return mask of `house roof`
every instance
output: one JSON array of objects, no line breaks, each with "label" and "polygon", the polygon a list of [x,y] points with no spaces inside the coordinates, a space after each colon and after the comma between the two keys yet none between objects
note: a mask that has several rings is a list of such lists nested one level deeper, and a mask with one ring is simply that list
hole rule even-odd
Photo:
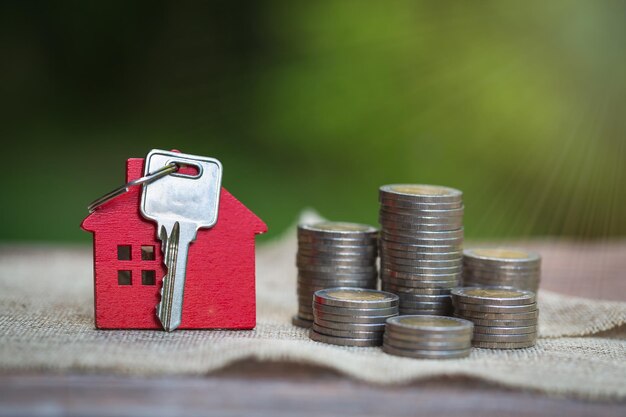
[{"label": "house roof", "polygon": [[[82,228],[87,231],[95,231],[103,217],[109,217],[118,210],[128,210],[129,205],[139,213],[139,205],[140,187],[133,187],[127,193],[123,194],[108,202],[86,217],[81,224]],[[256,214],[249,209],[222,186],[220,197],[220,212],[225,206],[234,207],[241,211],[240,215],[246,216],[246,220],[245,224],[250,226],[255,235],[267,232],[267,226]],[[126,180],[127,182],[140,178],[143,174],[144,158],[131,158],[127,160],[126,169]],[[221,204],[227,201],[232,204]]]}]

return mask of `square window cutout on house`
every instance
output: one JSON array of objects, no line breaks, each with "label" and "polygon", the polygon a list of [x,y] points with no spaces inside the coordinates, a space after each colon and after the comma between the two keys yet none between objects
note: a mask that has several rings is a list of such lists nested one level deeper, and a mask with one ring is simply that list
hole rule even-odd
[{"label": "square window cutout on house", "polygon": [[156,281],[156,272],[153,270],[143,270],[142,273],[142,285],[155,285]]},{"label": "square window cutout on house", "polygon": [[143,245],[145,246],[141,246],[141,259],[144,260],[155,260],[154,246],[150,245]]},{"label": "square window cutout on house", "polygon": [[117,248],[117,259],[120,260],[131,260],[131,246],[129,245],[118,245]]},{"label": "square window cutout on house", "polygon": [[118,285],[132,285],[131,272],[130,270],[119,270],[118,273]]}]

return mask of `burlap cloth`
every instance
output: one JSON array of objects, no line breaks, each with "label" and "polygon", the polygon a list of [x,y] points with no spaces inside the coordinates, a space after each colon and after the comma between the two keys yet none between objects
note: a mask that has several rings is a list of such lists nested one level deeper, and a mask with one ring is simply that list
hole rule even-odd
[{"label": "burlap cloth", "polygon": [[296,310],[294,257],[296,249],[295,234],[290,233],[282,239],[262,246],[257,250],[258,326],[254,331],[97,331],[93,326],[92,262],[90,248],[14,246],[0,247],[0,372],[36,371],[108,372],[130,374],[204,374],[239,360],[253,358],[266,361],[292,361],[329,367],[361,380],[385,384],[402,383],[434,376],[468,376],[511,387],[587,399],[626,399],[626,303],[601,301],[565,296],[545,291],[539,294],[540,338],[535,348],[520,350],[500,350],[474,349],[469,358],[458,360],[414,360],[387,355],[377,348],[350,348],[321,344],[309,340],[306,331],[292,326],[290,320]]}]

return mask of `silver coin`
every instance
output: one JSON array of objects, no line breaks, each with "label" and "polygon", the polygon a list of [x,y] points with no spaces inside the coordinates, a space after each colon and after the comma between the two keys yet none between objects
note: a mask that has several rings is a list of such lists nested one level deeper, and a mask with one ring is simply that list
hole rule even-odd
[{"label": "silver coin", "polygon": [[297,285],[298,291],[304,291],[311,294],[319,290],[331,288],[341,287],[364,288],[375,289],[377,282],[373,280],[371,281],[336,281],[325,283],[318,283],[314,282],[310,283],[304,283],[298,282]]},{"label": "silver coin", "polygon": [[489,334],[509,335],[516,334],[537,334],[537,325],[531,326],[509,327],[503,327],[481,326],[475,325],[474,329],[476,333]]},{"label": "silver coin", "polygon": [[424,267],[416,266],[400,265],[388,259],[381,259],[381,269],[386,269],[392,271],[399,272],[403,272],[408,274],[419,275],[432,275],[461,274],[462,270],[460,266],[452,267],[443,267],[439,268],[433,267]]},{"label": "silver coin", "polygon": [[517,276],[522,275],[532,276],[541,274],[541,268],[515,267],[493,267],[471,264],[464,261],[462,263],[465,270],[469,273],[478,275],[495,276]]},{"label": "silver coin", "polygon": [[471,348],[471,339],[469,338],[465,341],[461,343],[457,342],[456,343],[438,342],[430,343],[426,341],[422,342],[404,341],[384,336],[383,339],[383,343],[396,348],[414,350],[425,350],[444,351],[466,349]]},{"label": "silver coin", "polygon": [[404,234],[423,231],[445,231],[456,230],[462,226],[462,222],[450,223],[423,223],[417,224],[397,223],[381,220],[380,223],[382,228],[385,230],[386,234]]},{"label": "silver coin", "polygon": [[459,309],[455,307],[455,314],[464,318],[470,319],[491,320],[534,320],[538,318],[538,310],[522,313],[513,313],[509,314],[505,313],[493,313],[479,312]]},{"label": "silver coin", "polygon": [[318,333],[314,330],[310,328],[309,334],[309,338],[314,341],[323,343],[343,346],[364,347],[369,347],[380,346],[382,343],[382,339],[378,338],[351,338],[331,336]]},{"label": "silver coin", "polygon": [[352,308],[328,306],[323,304],[313,303],[313,308],[318,311],[326,313],[335,315],[356,316],[390,316],[397,315],[398,311],[398,306],[383,308]]},{"label": "silver coin", "polygon": [[451,304],[452,302],[450,295],[446,294],[441,295],[428,295],[413,294],[406,296],[408,295],[399,296],[402,303],[410,300],[407,305],[414,303],[424,302],[435,303],[440,303],[442,302],[447,304]]},{"label": "silver coin", "polygon": [[520,290],[509,287],[463,287],[452,290],[451,294],[460,302],[468,304],[512,305],[523,305],[536,303],[536,294],[530,291]]},{"label": "silver coin", "polygon": [[471,311],[487,313],[503,313],[507,314],[522,313],[536,311],[537,307],[536,303],[521,305],[500,305],[478,304],[474,304],[464,303],[455,298],[454,292],[452,292],[452,299],[456,309],[468,311]]},{"label": "silver coin", "polygon": [[303,311],[298,310],[298,312],[297,314],[299,318],[313,322],[314,320],[314,316],[313,314],[309,314]]},{"label": "silver coin", "polygon": [[370,247],[366,250],[356,251],[358,250],[337,250],[333,251],[329,250],[324,251],[316,249],[311,249],[299,247],[296,256],[319,258],[326,259],[324,258],[345,259],[363,259],[376,258],[378,255],[378,247]]},{"label": "silver coin", "polygon": [[319,273],[308,271],[298,271],[298,277],[303,280],[317,280],[326,281],[341,280],[364,281],[368,280],[377,279],[378,275],[377,271],[373,272],[352,274],[350,273],[343,273],[339,274],[335,273]]},{"label": "silver coin", "polygon": [[[441,241],[425,240],[419,241],[414,239],[399,237],[393,241],[386,240],[381,242],[380,247],[383,253],[388,248],[393,248],[393,250],[403,250],[409,252],[417,252],[423,254],[432,254],[432,256],[454,252],[458,252],[462,250],[463,240],[461,239],[454,241]],[[406,244],[403,240],[407,240]]]},{"label": "silver coin", "polygon": [[410,259],[426,261],[454,261],[462,265],[462,259],[459,251],[446,253],[428,253],[406,250],[394,250],[381,247],[380,254],[381,252],[381,257],[388,257],[403,259]]},{"label": "silver coin", "polygon": [[315,301],[320,304],[329,305],[339,307],[372,308],[382,308],[398,306],[399,302],[398,296],[394,294],[386,292],[368,289],[362,289],[341,287],[317,291],[314,295]]},{"label": "silver coin", "polygon": [[335,273],[340,274],[351,273],[360,274],[375,273],[378,269],[374,266],[362,267],[340,266],[339,265],[333,266],[311,265],[307,266],[303,265],[298,265],[299,272],[306,271],[310,272],[327,273]]},{"label": "silver coin", "polygon": [[533,341],[523,342],[495,342],[473,341],[471,346],[479,348],[500,349],[514,349],[529,348],[535,346],[536,342],[534,339]]},{"label": "silver coin", "polygon": [[[463,226],[463,216],[442,216],[438,217],[430,216],[429,217],[423,216],[410,216],[386,214],[381,213],[378,219],[381,224],[386,225],[393,229],[405,229],[405,225],[408,225],[408,230],[412,230],[414,229],[421,230],[419,226],[424,225],[446,225],[448,226],[446,230],[455,229]],[[451,227],[449,225],[457,225]]]},{"label": "silver coin", "polygon": [[329,251],[333,248],[344,250],[352,249],[353,250],[366,250],[377,246],[378,242],[378,238],[376,237],[351,239],[349,238],[323,238],[303,235],[297,237],[298,247],[306,248],[320,248]]},{"label": "silver coin", "polygon": [[392,184],[388,185],[384,185],[379,188],[379,197],[389,198],[395,200],[403,200],[413,202],[428,202],[437,203],[446,202],[453,203],[462,201],[462,192],[453,188],[435,185],[415,184]]},{"label": "silver coin", "polygon": [[445,295],[450,293],[450,288],[421,288],[417,287],[413,288],[409,288],[398,286],[391,284],[383,282],[380,288],[384,291],[395,293],[401,300],[404,295]]},{"label": "silver coin", "polygon": [[405,231],[403,230],[390,232],[383,229],[380,233],[380,239],[386,241],[397,242],[398,238],[402,239],[402,243],[411,243],[410,240],[416,240],[419,242],[413,244],[420,245],[419,241],[431,241],[464,239],[464,231],[463,226],[455,230],[437,231]]},{"label": "silver coin", "polygon": [[414,300],[401,299],[399,308],[404,309],[428,310],[429,309],[447,309],[452,310],[452,303],[447,300],[443,300],[430,302],[426,302]]},{"label": "silver coin", "polygon": [[402,258],[391,256],[385,252],[382,257],[383,261],[385,265],[398,265],[414,267],[435,268],[449,268],[453,267],[461,272],[462,272],[460,259],[448,260],[433,260],[411,259]]},{"label": "silver coin", "polygon": [[420,289],[437,289],[450,291],[453,288],[458,286],[458,280],[449,280],[445,281],[441,280],[401,280],[401,281],[384,276],[380,278],[386,287],[395,290],[390,292],[400,292],[417,294],[421,292]]},{"label": "silver coin", "polygon": [[342,315],[330,314],[325,312],[318,309],[314,309],[313,314],[314,318],[329,321],[347,323],[372,324],[385,323],[388,317],[392,317],[398,315],[397,310],[392,314],[387,315],[383,316],[376,316],[366,315],[362,316],[352,315],[353,316],[346,315]]},{"label": "silver coin", "polygon": [[419,359],[450,359],[463,358],[469,356],[471,349],[454,350],[446,351],[411,350],[403,349],[399,349],[392,346],[383,344],[382,350],[386,353],[397,356],[407,357]]},{"label": "silver coin", "polygon": [[464,278],[462,281],[464,286],[469,287],[499,286],[504,286],[516,288],[522,290],[532,291],[536,293],[537,291],[531,288],[538,288],[540,281],[529,281],[525,280],[509,281],[497,281],[475,280],[468,280]]},{"label": "silver coin", "polygon": [[416,315],[426,315],[449,316],[453,316],[453,310],[451,309],[447,310],[431,309],[422,310],[418,309],[399,309],[399,316]]},{"label": "silver coin", "polygon": [[369,225],[349,222],[340,222],[322,221],[317,223],[302,224],[298,225],[298,232],[304,234],[311,234],[328,236],[339,237],[368,236],[376,235],[379,232],[377,228]]},{"label": "silver coin", "polygon": [[[466,317],[465,319],[473,322],[476,326],[499,327],[513,327],[517,326],[521,327],[530,326],[537,326],[537,319],[520,320],[520,319],[503,320],[499,320],[479,319]],[[455,317],[461,317],[459,315],[455,314]]]},{"label": "silver coin", "polygon": [[[473,284],[467,286],[509,286],[514,287],[519,289],[518,284],[527,285],[537,285],[541,281],[539,276],[530,278],[528,277],[524,277],[506,278],[502,277],[496,278],[490,278],[471,276],[466,275],[468,274],[463,274],[463,281]],[[482,283],[479,285],[477,283]]]},{"label": "silver coin", "polygon": [[[428,343],[432,345],[453,343],[458,344],[464,344],[470,341],[473,335],[472,331],[454,332],[434,332],[426,330],[422,330],[415,332],[401,332],[388,326],[385,331],[385,336],[391,339],[409,343]],[[428,317],[426,316],[414,316],[417,317]],[[402,318],[406,316],[398,316]]]},{"label": "silver coin", "polygon": [[[400,292],[400,294],[397,294],[400,299],[400,303],[407,302],[411,303],[424,302],[442,302],[452,306],[451,300],[449,294],[428,295],[409,293],[404,293]],[[423,298],[426,297],[436,297],[438,298]]]},{"label": "silver coin", "polygon": [[473,336],[472,340],[476,342],[487,342],[510,343],[521,343],[535,341],[537,337],[536,333],[514,335],[510,334],[491,334],[477,333],[475,332]]},{"label": "silver coin", "polygon": [[338,330],[317,325],[313,322],[312,327],[317,333],[338,337],[358,338],[362,339],[369,338],[382,338],[385,330],[371,331],[373,332],[364,331],[342,330]]},{"label": "silver coin", "polygon": [[474,325],[469,321],[462,319],[449,317],[431,316],[398,316],[387,320],[388,328],[393,331],[397,331],[412,334],[416,332],[439,333],[458,333],[471,332]]},{"label": "silver coin", "polygon": [[370,332],[383,331],[385,330],[385,323],[364,324],[366,323],[353,323],[337,322],[329,321],[321,319],[315,319],[314,323],[320,326],[331,329],[345,331],[345,330]]},{"label": "silver coin", "polygon": [[380,208],[379,215],[387,217],[387,216],[410,217],[462,217],[464,214],[464,207],[458,207],[446,209],[426,208],[409,208],[395,207],[381,206]]},{"label": "silver coin", "polygon": [[467,249],[463,252],[465,257],[492,263],[508,264],[531,263],[537,263],[541,261],[541,258],[539,254],[534,252],[512,248],[475,248],[473,249]]},{"label": "silver coin", "polygon": [[359,259],[324,258],[318,258],[306,257],[298,255],[296,258],[296,267],[301,268],[308,269],[320,267],[327,267],[366,268],[374,269],[376,265],[376,258],[366,257]]},{"label": "silver coin", "polygon": [[463,201],[451,202],[439,202],[437,203],[421,202],[389,198],[385,196],[379,196],[380,208],[390,210],[396,209],[407,210],[446,210],[458,208],[463,208]]},{"label": "silver coin", "polygon": [[292,318],[292,324],[298,327],[305,328],[307,329],[311,327],[313,323],[312,321],[301,318],[296,315],[295,314]]}]

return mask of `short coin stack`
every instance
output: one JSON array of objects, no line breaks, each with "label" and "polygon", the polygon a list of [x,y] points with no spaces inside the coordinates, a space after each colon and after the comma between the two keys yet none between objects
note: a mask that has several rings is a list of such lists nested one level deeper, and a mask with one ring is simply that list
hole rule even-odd
[{"label": "short coin stack", "polygon": [[536,344],[538,313],[535,292],[507,287],[464,287],[452,290],[452,297],[455,309],[455,316],[474,322],[474,333],[472,342],[475,347],[499,349],[511,349],[532,347]]},{"label": "short coin stack", "polygon": [[374,227],[355,223],[335,222],[320,222],[312,224],[298,225],[298,250],[296,263],[298,268],[297,292],[299,305],[298,315],[293,318],[293,324],[303,327],[310,327],[313,320],[312,300],[314,291],[326,288],[343,287],[376,288],[377,284],[377,266],[376,268],[378,230]]},{"label": "short coin stack", "polygon": [[541,259],[537,253],[516,249],[505,249],[485,248],[481,249],[469,249],[463,252],[463,286],[509,286],[530,291],[537,292],[539,286]]},{"label": "short coin stack", "polygon": [[449,317],[422,315],[406,315],[388,319],[384,336],[383,351],[393,355],[416,358],[433,359],[460,358],[468,356],[471,350],[471,342],[473,330],[473,325],[470,321]]},{"label": "short coin stack", "polygon": [[314,322],[309,334],[311,339],[320,342],[345,346],[381,346],[387,318],[398,316],[398,308],[399,300],[396,295],[382,291],[352,288],[332,288],[315,292],[313,306]]},{"label": "short coin stack", "polygon": [[463,219],[464,210],[461,191],[446,187],[427,185],[405,184],[396,184],[379,187],[380,211],[379,220],[382,227],[380,241],[381,269],[382,289],[397,294],[400,298],[400,314],[451,315],[452,309],[450,290],[458,285],[462,269]]}]

